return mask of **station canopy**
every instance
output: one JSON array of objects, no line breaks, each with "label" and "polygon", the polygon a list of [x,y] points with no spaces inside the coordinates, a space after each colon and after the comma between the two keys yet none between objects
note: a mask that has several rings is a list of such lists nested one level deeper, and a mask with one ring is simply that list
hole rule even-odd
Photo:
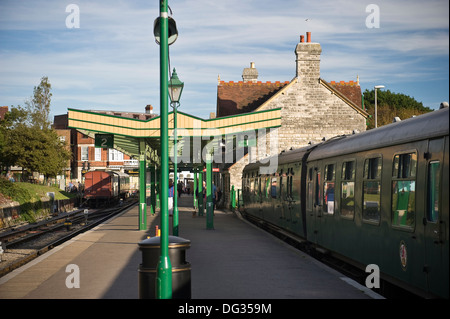
[{"label": "station canopy", "polygon": [[[73,109],[68,109],[68,126],[75,129],[94,139],[96,134],[106,134],[113,135],[113,148],[118,150],[138,160],[140,154],[145,154],[146,160],[160,166],[160,115],[147,120],[143,120],[114,115],[104,114],[99,111],[88,111]],[[193,139],[186,139],[187,136],[201,140],[202,149],[210,140],[208,136],[214,137],[232,135],[244,134],[264,129],[276,128],[281,126],[281,108],[210,119],[203,119],[178,111],[177,120],[178,150],[182,149],[187,140],[190,144],[190,153],[192,158]],[[171,111],[168,118],[169,138],[169,154],[173,154],[174,133],[174,115]]]}]

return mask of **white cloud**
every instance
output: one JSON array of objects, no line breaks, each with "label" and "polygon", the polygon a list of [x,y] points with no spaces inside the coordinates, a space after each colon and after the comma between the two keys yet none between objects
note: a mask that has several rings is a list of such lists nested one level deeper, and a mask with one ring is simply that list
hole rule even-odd
[{"label": "white cloud", "polygon": [[[376,2],[380,9],[380,29],[368,29],[365,25],[367,3],[354,0],[328,0],[322,1],[288,0],[279,1],[263,0],[191,1],[180,0],[169,2],[179,30],[179,39],[170,48],[171,68],[176,67],[181,80],[186,83],[181,103],[186,112],[205,117],[215,110],[218,73],[224,81],[240,81],[242,70],[254,61],[262,81],[290,81],[295,75],[295,47],[301,34],[311,31],[313,42],[320,42],[322,46],[321,76],[328,80],[355,80],[358,73],[363,85],[371,86],[373,82],[392,82],[408,90],[410,83],[424,83],[424,89],[431,80],[439,79],[443,98],[448,99],[448,71],[449,37],[448,2],[439,0],[431,1],[381,0]],[[68,106],[76,108],[92,104],[99,108],[114,107],[139,111],[147,104],[159,105],[159,47],[155,44],[153,34],[153,21],[159,15],[157,3],[145,1],[78,1],[80,12],[80,29],[66,29],[65,24],[67,3],[59,1],[22,1],[2,0],[0,8],[0,105],[23,104],[23,99],[29,97],[42,76],[48,75],[54,89],[53,106],[55,114],[65,113]],[[424,100],[427,93],[425,89],[417,93],[418,100]],[[436,61],[446,61],[447,70],[441,69]]]}]

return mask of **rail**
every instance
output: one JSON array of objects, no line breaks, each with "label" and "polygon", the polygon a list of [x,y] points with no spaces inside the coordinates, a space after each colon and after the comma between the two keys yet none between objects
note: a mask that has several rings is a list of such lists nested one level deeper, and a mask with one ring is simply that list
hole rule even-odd
[{"label": "rail", "polygon": [[[3,253],[3,261],[0,262],[0,277],[23,265],[49,250],[111,218],[113,216],[135,205],[138,201],[131,201],[117,207],[94,210],[86,215],[84,208],[66,215],[55,218],[51,221],[42,223],[33,227],[25,227],[26,229],[14,231],[6,236],[4,233],[0,238],[0,241],[6,244],[6,248]],[[66,226],[66,231],[60,231]]]}]

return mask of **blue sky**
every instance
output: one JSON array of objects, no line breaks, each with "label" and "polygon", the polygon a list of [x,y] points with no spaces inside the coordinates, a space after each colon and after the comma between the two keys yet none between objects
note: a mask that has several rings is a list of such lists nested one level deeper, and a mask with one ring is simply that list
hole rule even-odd
[{"label": "blue sky", "polygon": [[[321,78],[327,81],[355,81],[358,74],[362,91],[381,84],[391,91],[411,96],[425,105],[437,109],[441,101],[449,101],[449,0],[415,1],[400,0],[390,1],[329,0],[319,1],[293,0],[231,0],[221,1],[199,0],[193,1],[173,0],[169,2],[180,36],[170,48],[170,62],[185,85],[179,110],[207,119],[210,112],[215,112],[217,95],[217,76],[226,81],[239,81],[244,68],[254,61],[261,81],[291,81],[295,75],[295,48],[300,36],[312,32],[312,42],[318,42],[322,45]],[[159,14],[159,1],[81,0],[0,0],[0,105],[24,105],[43,76],[48,76],[52,87],[51,115],[67,113],[67,108],[144,112],[144,106],[151,103],[159,114],[159,48],[153,37],[153,21]],[[73,3],[80,9],[80,28],[66,28],[66,7]],[[368,28],[365,21],[372,12],[365,9],[373,2],[379,9],[379,28]]]}]

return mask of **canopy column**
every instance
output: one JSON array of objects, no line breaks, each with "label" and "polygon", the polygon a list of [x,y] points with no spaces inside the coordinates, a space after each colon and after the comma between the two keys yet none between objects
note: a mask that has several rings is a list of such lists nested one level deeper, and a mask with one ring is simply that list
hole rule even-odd
[{"label": "canopy column", "polygon": [[154,215],[156,211],[156,172],[155,165],[150,165],[149,169],[150,173],[150,210],[152,215]]},{"label": "canopy column", "polygon": [[206,157],[206,228],[209,229],[214,229],[213,221],[214,211],[214,205],[213,198],[215,195],[213,191],[212,178],[212,162],[213,158],[212,154],[207,154]]},{"label": "canopy column", "polygon": [[198,210],[199,216],[203,216],[204,215],[203,190],[203,167],[200,167],[198,177]]},{"label": "canopy column", "polygon": [[139,153],[140,151],[139,160],[139,230],[146,230],[147,220],[147,213],[146,190],[146,166],[145,145],[145,141],[141,140],[139,143]]},{"label": "canopy column", "polygon": [[194,177],[193,194],[193,200],[194,209],[196,210],[198,206],[197,199],[197,193],[198,175],[198,171],[195,167],[193,170]]}]

